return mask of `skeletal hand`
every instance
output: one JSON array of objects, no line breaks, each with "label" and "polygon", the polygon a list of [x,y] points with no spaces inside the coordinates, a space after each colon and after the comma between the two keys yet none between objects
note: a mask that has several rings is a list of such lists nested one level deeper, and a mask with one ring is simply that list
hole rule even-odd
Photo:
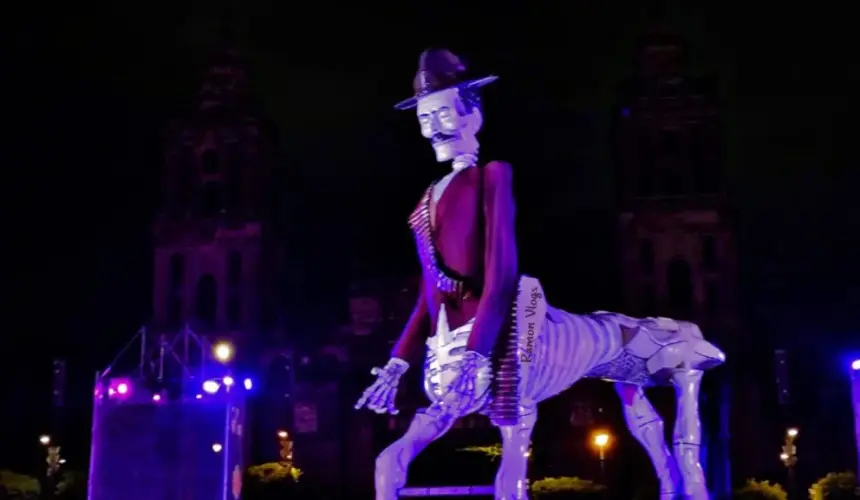
[{"label": "skeletal hand", "polygon": [[376,381],[367,388],[356,404],[354,408],[359,409],[365,406],[369,409],[379,414],[389,413],[395,415],[400,412],[395,408],[395,401],[397,389],[401,377],[409,367],[407,362],[398,358],[391,358],[383,368],[375,367],[371,370],[371,374],[377,376]]},{"label": "skeletal hand", "polygon": [[480,370],[490,367],[490,360],[486,357],[474,351],[466,351],[458,363],[458,374],[451,383],[448,390],[441,399],[441,402],[448,407],[448,411],[452,412],[459,416],[470,408],[474,406],[479,396],[477,393],[477,381]]}]

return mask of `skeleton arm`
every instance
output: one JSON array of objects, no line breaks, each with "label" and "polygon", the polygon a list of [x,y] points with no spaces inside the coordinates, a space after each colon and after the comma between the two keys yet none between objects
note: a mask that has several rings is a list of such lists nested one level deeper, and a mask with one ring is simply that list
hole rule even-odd
[{"label": "skeleton arm", "polygon": [[402,359],[410,359],[414,357],[426,340],[429,335],[430,327],[430,320],[426,297],[424,278],[421,279],[420,286],[419,295],[414,309],[392,351],[392,357]]},{"label": "skeleton arm", "polygon": [[517,264],[517,252],[515,236],[515,206],[512,187],[512,175],[510,165],[500,162],[490,162],[484,168],[483,180],[485,193],[484,197],[485,227],[484,283],[476,314],[474,325],[467,344],[467,350],[476,352],[484,356],[489,356],[504,323],[509,315],[517,290],[518,275]]},{"label": "skeleton arm", "polygon": [[426,299],[422,280],[418,299],[415,307],[405,327],[392,352],[392,357],[383,368],[375,367],[370,372],[378,378],[365,391],[355,406],[355,409],[359,409],[363,406],[378,413],[385,413],[398,414],[395,404],[396,394],[400,379],[409,367],[409,363],[404,359],[409,359],[423,343],[429,329],[429,317]]}]

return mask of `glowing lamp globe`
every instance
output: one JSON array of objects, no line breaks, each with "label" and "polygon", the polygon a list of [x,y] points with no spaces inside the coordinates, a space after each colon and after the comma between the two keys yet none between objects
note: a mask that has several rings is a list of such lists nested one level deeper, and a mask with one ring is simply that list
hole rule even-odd
[{"label": "glowing lamp globe", "polygon": [[203,383],[202,390],[208,394],[214,394],[219,391],[220,385],[217,381],[213,380],[208,380]]},{"label": "glowing lamp globe", "polygon": [[860,371],[860,359],[855,359],[851,364],[851,366],[852,370],[856,371]]},{"label": "glowing lamp globe", "polygon": [[610,438],[608,434],[604,433],[599,433],[593,436],[594,443],[597,447],[602,448],[607,446]]},{"label": "glowing lamp globe", "polygon": [[213,347],[213,352],[214,356],[218,361],[222,363],[226,363],[233,359],[234,352],[233,347],[230,343],[226,342],[220,342]]}]

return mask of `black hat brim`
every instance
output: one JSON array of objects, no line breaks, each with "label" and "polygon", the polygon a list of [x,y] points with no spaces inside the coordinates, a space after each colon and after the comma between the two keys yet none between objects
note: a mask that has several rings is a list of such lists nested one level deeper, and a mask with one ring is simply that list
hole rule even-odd
[{"label": "black hat brim", "polygon": [[465,90],[471,90],[479,88],[489,84],[498,79],[498,77],[494,75],[489,76],[460,83],[433,91],[428,93],[411,97],[398,103],[393,107],[397,110],[408,110],[416,107],[419,100],[422,98],[435,93],[454,88]]}]

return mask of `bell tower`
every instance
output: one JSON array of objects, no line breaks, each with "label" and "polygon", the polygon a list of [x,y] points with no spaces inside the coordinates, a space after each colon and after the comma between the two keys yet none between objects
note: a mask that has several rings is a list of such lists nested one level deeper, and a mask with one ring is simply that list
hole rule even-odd
[{"label": "bell tower", "polygon": [[272,231],[274,210],[269,190],[276,161],[274,136],[255,111],[249,92],[245,60],[236,50],[220,50],[211,57],[192,110],[169,127],[164,150],[163,198],[160,213],[153,227],[155,240],[154,291],[154,325],[157,331],[174,332],[188,324],[197,334],[229,340],[256,349],[269,342],[268,330],[273,327],[278,305],[274,280],[278,277],[280,255],[278,239]]},{"label": "bell tower", "polygon": [[713,333],[708,337],[722,345],[732,340],[739,327],[737,303],[734,240],[725,201],[724,184],[720,169],[721,161],[720,122],[715,81],[684,76],[685,43],[681,37],[663,28],[655,28],[642,37],[638,47],[636,76],[627,81],[622,91],[616,117],[616,157],[619,207],[620,253],[622,261],[624,302],[631,312],[640,315],[661,315],[697,321]]},{"label": "bell tower", "polygon": [[730,469],[746,478],[760,473],[764,457],[747,446],[742,453],[729,453],[731,443],[758,442],[762,433],[760,389],[754,381],[761,379],[756,362],[741,322],[737,277],[738,273],[733,226],[727,200],[722,165],[721,121],[716,80],[690,77],[684,69],[688,55],[685,39],[663,26],[656,26],[640,38],[637,49],[635,74],[622,87],[615,115],[614,147],[617,172],[618,236],[624,310],[639,316],[664,316],[695,321],[707,337],[727,353],[727,364],[706,376],[701,409],[705,434],[703,461],[714,494],[731,492]]}]

